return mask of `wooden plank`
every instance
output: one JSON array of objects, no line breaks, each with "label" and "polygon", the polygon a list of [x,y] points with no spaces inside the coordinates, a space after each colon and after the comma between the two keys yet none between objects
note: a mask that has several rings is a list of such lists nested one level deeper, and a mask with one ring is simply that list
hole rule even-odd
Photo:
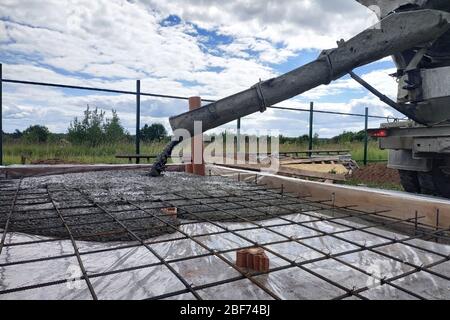
[{"label": "wooden plank", "polygon": [[[392,210],[382,214],[384,215],[402,219],[414,219],[416,210],[419,216],[425,216],[419,222],[424,223],[432,227],[436,226],[437,219],[437,210],[440,210],[439,227],[446,228],[450,228],[450,201],[436,199],[399,192],[395,192],[347,186],[332,185],[316,182],[299,180],[295,181],[282,182],[286,191],[294,192],[303,195],[311,196],[310,200],[316,200],[331,199],[331,195],[334,194],[335,204],[338,206],[346,206],[351,205],[358,209],[368,212],[384,210]],[[262,184],[264,180],[260,178],[259,180]]]},{"label": "wooden plank", "polygon": [[318,158],[299,159],[286,160],[282,160],[281,163],[282,165],[297,164],[305,164],[317,162],[330,161],[339,161],[339,158],[337,157],[316,157]]},{"label": "wooden plank", "polygon": [[[278,170],[277,174],[290,176],[301,177],[313,178],[318,179],[340,181],[346,181],[345,175],[333,174],[329,173],[317,172],[290,168],[281,166]],[[242,164],[243,165],[223,164],[216,164],[216,165],[225,167],[230,168],[248,170],[256,172],[264,172],[264,169],[269,170],[269,168],[258,165]]]},{"label": "wooden plank", "polygon": [[[16,166],[0,167],[0,175],[5,174],[9,178],[13,178],[37,176],[42,176],[60,174],[99,171],[124,170],[151,169],[152,165],[27,165],[23,166]],[[184,165],[168,165],[167,171],[184,171]]]},{"label": "wooden plank", "polygon": [[[267,173],[260,173],[258,179],[258,183],[266,185],[273,188],[280,188],[282,184],[285,191],[294,193],[304,197],[308,197],[308,200],[325,200],[334,198],[336,206],[355,206],[354,208],[367,212],[371,212],[383,210],[391,210],[382,214],[384,215],[401,219],[414,219],[416,211],[419,217],[424,216],[418,221],[434,228],[438,222],[439,228],[445,229],[450,228],[450,201],[446,199],[410,194],[404,192],[374,189],[350,186],[334,185],[325,183],[285,177],[275,175]],[[234,176],[240,173],[240,178],[243,182],[248,178],[249,181],[254,181],[254,173],[236,169],[230,169],[212,166],[208,168],[215,174],[229,174]],[[437,213],[439,209],[439,221],[437,218]]]},{"label": "wooden plank", "polygon": [[131,155],[123,154],[119,154],[121,155],[117,155],[114,157],[119,159],[132,158],[141,158],[139,159],[146,158],[157,158],[157,156],[155,155],[143,155],[129,154]]},{"label": "wooden plank", "polygon": [[351,151],[348,149],[342,149],[340,150],[336,149],[326,150],[322,150],[318,149],[320,150],[309,150],[299,151],[283,152],[279,152],[279,154],[305,154],[310,153],[314,154],[325,153],[348,153]]},{"label": "wooden plank", "polygon": [[214,165],[226,167],[228,168],[241,169],[258,172],[260,172],[262,167],[260,165],[242,164],[237,165],[235,164],[221,164],[215,163]]},{"label": "wooden plank", "polygon": [[346,181],[345,175],[336,174],[319,172],[303,170],[301,169],[297,169],[281,166],[280,167],[278,171],[278,174],[286,174],[296,176],[314,178],[322,179],[327,180],[342,181]]}]

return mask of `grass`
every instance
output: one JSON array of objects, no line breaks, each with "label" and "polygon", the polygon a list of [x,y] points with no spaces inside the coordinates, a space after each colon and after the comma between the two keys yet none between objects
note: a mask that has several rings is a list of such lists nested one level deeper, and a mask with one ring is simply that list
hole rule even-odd
[{"label": "grass", "polygon": [[[24,154],[28,155],[27,162],[52,159],[60,159],[67,163],[98,164],[115,164],[128,163],[128,159],[115,159],[116,154],[135,154],[135,145],[132,143],[123,143],[91,147],[78,145],[51,143],[45,144],[29,144],[21,142],[17,143],[7,141],[4,145],[4,163],[8,165],[21,163],[21,155]],[[329,150],[350,150],[353,159],[361,163],[363,158],[364,148],[362,143],[349,143],[337,144],[322,142],[315,145],[314,149]],[[357,186],[363,184],[368,187],[392,190],[403,190],[400,185],[388,183],[370,183],[359,181],[355,179],[349,179],[344,184]],[[368,159],[372,161],[381,161],[387,159],[387,151],[378,149],[378,142],[370,141],[368,151]],[[141,154],[157,155],[165,147],[165,142],[157,143],[147,143],[141,142]],[[280,152],[299,151],[308,150],[308,144],[298,144],[286,143],[280,145]]]},{"label": "grass", "polygon": [[[73,162],[87,164],[101,163],[106,164],[112,164],[127,163],[129,159],[116,159],[115,155],[120,153],[131,154],[135,154],[135,146],[131,143],[123,143],[111,145],[104,145],[96,147],[91,147],[79,145],[44,144],[8,143],[4,144],[4,161],[6,165],[21,163],[21,154],[29,155],[27,162],[31,161],[53,159],[60,159],[66,162]],[[141,154],[158,154],[163,148],[165,143],[141,143]]]},{"label": "grass", "polygon": [[[45,144],[29,144],[21,142],[6,142],[4,145],[4,161],[6,165],[21,163],[21,154],[29,155],[27,162],[32,161],[52,159],[60,159],[66,162],[71,162],[87,164],[99,163],[110,164],[128,163],[128,159],[116,159],[115,155],[120,153],[127,154],[135,154],[135,147],[133,143],[123,143],[91,147],[78,145],[51,143]],[[353,158],[358,161],[362,161],[364,152],[362,143],[352,143],[336,144],[321,142],[315,146],[314,149],[330,150],[333,149],[349,149]],[[368,151],[368,158],[372,161],[378,161],[387,159],[387,151],[379,149],[376,141],[370,141]],[[165,147],[165,142],[157,143],[147,143],[141,142],[141,154],[157,155]],[[299,151],[308,149],[308,144],[286,144],[280,144],[280,152]]]}]

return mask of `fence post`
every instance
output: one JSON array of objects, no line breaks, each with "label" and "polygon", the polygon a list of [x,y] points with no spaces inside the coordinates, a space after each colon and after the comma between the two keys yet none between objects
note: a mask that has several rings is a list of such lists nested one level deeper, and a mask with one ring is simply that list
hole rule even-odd
[{"label": "fence post", "polygon": [[237,121],[237,152],[239,153],[241,151],[240,149],[241,135],[240,137],[241,127],[241,118],[238,118]]},{"label": "fence post", "polygon": [[[140,101],[141,103],[140,98],[141,84],[140,80],[137,80],[136,83],[136,155],[140,155]],[[136,160],[136,164],[140,164],[140,160],[137,156]]]},{"label": "fence post", "polygon": [[368,163],[368,107],[366,107],[365,110],[365,127],[364,144],[364,165],[367,165]]},{"label": "fence post", "polygon": [[3,130],[2,125],[3,121],[2,112],[2,72],[2,65],[0,62],[0,166],[3,165]]},{"label": "fence post", "polygon": [[[314,116],[313,118],[314,112],[314,102],[310,102],[310,109],[309,128],[309,147],[308,147],[310,151],[313,150],[313,122]],[[308,154],[311,159],[312,156],[312,152],[309,152]]]}]

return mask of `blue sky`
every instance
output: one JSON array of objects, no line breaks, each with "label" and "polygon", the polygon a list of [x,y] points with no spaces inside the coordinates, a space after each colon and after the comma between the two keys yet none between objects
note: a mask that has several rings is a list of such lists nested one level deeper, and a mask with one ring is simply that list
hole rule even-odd
[{"label": "blue sky", "polygon": [[[57,1],[5,0],[0,3],[0,61],[3,65],[3,78],[53,82],[128,90],[134,90],[136,79],[142,79],[142,91],[148,92],[218,99],[250,87],[260,79],[267,79],[291,70],[316,59],[322,49],[333,48],[337,39],[348,39],[377,21],[373,13],[353,0],[327,1],[323,0],[241,1],[148,0],[136,1],[114,0],[87,1]],[[87,105],[107,110],[116,109],[123,124],[130,132],[134,132],[134,96],[129,96],[8,84],[4,84],[3,106],[4,130],[9,132],[35,124],[47,125],[53,132],[65,132],[72,118],[81,115]],[[385,116],[399,116],[393,110],[383,104],[347,76],[327,86],[320,87],[280,104],[291,108],[307,108],[310,101],[315,101],[316,109],[363,113],[366,106],[370,108],[370,113]],[[308,132],[307,114],[296,112],[270,110],[263,114],[253,114],[242,120],[243,128],[257,130],[278,130],[282,135],[299,136]],[[163,99],[142,98],[142,123],[161,122],[169,129],[168,117],[187,110],[186,102]],[[388,75],[395,71],[393,63],[388,58],[360,68],[355,71],[387,95],[395,98],[397,83]],[[322,137],[330,137],[346,130],[361,130],[364,122],[359,118],[316,115],[314,130]],[[215,130],[234,128],[235,124],[231,123]],[[377,126],[380,121],[374,121],[370,126]]]}]

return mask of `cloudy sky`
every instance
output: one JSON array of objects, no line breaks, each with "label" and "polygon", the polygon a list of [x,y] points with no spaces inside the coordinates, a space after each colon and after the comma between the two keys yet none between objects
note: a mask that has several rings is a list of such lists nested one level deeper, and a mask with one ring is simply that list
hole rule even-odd
[{"label": "cloudy sky", "polygon": [[[375,23],[376,15],[353,0],[156,0],[1,0],[0,5],[0,61],[3,65],[3,78],[50,82],[128,90],[135,90],[135,79],[142,79],[142,91],[154,93],[181,95],[217,99],[250,87],[260,79],[267,79],[293,69],[315,59],[321,50],[335,47],[338,39],[348,39]],[[134,132],[134,97],[81,91],[9,84],[4,84],[3,104],[4,130],[8,132],[25,128],[31,124],[43,124],[55,132],[65,132],[73,117],[81,115],[87,104],[107,110],[116,109],[124,125],[130,132]],[[370,113],[385,116],[398,115],[346,76],[327,86],[321,87],[278,105],[296,108],[307,108],[310,101],[315,101],[316,109],[363,113],[365,106],[369,107]],[[256,114],[243,119],[243,129],[272,129],[288,136],[298,136],[308,132],[307,113],[270,110],[262,114]],[[188,110],[185,101],[143,98],[142,107],[142,123],[161,122],[169,129],[168,117]],[[396,70],[389,58],[355,70],[377,88],[395,99],[396,82],[388,75]],[[315,130],[321,137],[329,137],[346,130],[359,130],[363,128],[363,119],[351,117],[316,115]],[[219,129],[235,127],[234,122]],[[371,122],[370,126],[377,126],[379,122]]]}]

